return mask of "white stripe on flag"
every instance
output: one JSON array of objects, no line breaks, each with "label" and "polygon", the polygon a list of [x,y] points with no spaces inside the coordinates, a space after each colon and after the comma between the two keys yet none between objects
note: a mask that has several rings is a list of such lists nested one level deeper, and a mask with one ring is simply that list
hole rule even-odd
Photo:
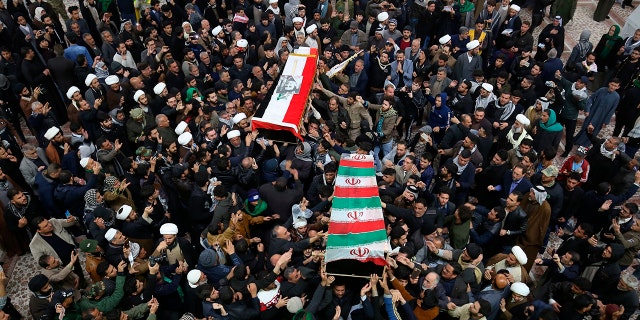
[{"label": "white stripe on flag", "polygon": [[347,176],[337,175],[335,185],[336,186],[347,188],[351,188],[370,187],[377,186],[377,182],[375,177],[355,176]]},{"label": "white stripe on flag", "polygon": [[[285,94],[281,95],[276,92],[274,92],[264,113],[261,118],[265,121],[272,123],[282,123],[292,101],[294,94]],[[313,59],[305,56],[289,56],[289,57],[283,71],[282,75],[297,76],[304,76],[313,77],[313,74],[303,75],[306,63],[313,63]],[[280,82],[276,85],[280,86]]]},{"label": "white stripe on flag", "polygon": [[360,221],[372,221],[383,220],[382,208],[378,207],[379,208],[371,208],[341,209],[331,209],[331,222],[344,223],[352,223]]},{"label": "white stripe on flag", "polygon": [[381,242],[362,244],[356,244],[345,247],[327,248],[325,256],[325,261],[330,262],[338,260],[348,259],[363,260],[374,258],[379,258],[384,259],[386,247],[387,245],[385,240]]}]

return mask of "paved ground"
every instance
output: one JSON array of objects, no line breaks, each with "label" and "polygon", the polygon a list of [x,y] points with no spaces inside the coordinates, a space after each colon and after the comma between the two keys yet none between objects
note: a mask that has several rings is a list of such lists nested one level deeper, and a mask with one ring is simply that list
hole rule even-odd
[{"label": "paved ground", "polygon": [[[601,23],[594,22],[591,18],[597,4],[597,0],[579,0],[574,19],[565,25],[566,30],[565,49],[563,54],[563,58],[568,57],[572,47],[575,45],[579,35],[583,30],[588,29],[592,31],[592,35],[591,40],[595,45],[612,24],[617,24],[622,27],[625,21],[631,12],[632,8],[622,9],[619,4],[615,4],[610,13],[611,18]],[[30,255],[26,255],[19,257],[5,257],[4,252],[0,251],[0,261],[5,261],[4,267],[10,279],[8,285],[8,292],[14,303],[24,316],[28,316],[27,305],[30,294],[27,285],[29,279],[33,276],[38,273],[38,265]],[[523,18],[527,18],[531,15],[524,9],[522,13]],[[613,128],[607,128],[606,130],[602,130],[602,134],[610,133]],[[542,26],[534,32],[535,40]],[[563,159],[558,158],[556,162],[560,163]],[[71,1],[66,0],[67,5],[71,5]],[[557,243],[557,241],[552,241],[552,245]],[[545,23],[549,21],[547,17]]]}]

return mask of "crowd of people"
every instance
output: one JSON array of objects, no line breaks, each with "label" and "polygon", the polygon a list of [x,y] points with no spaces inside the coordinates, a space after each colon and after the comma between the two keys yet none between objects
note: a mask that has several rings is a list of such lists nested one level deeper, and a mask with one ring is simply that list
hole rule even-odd
[{"label": "crowd of people", "polygon": [[[640,187],[637,151],[640,147],[640,30],[625,40],[616,24],[594,46],[586,29],[564,63],[560,58],[565,46],[564,24],[572,19],[574,9],[558,1],[378,0],[208,0],[131,1],[83,0],[67,8],[61,0],[0,0],[0,244],[8,256],[31,254],[41,270],[28,281],[30,315],[35,319],[418,319],[533,320],[580,319],[627,320],[638,308],[637,254],[640,247],[639,205],[629,200]],[[337,173],[343,153],[372,154],[388,236],[388,258],[383,272],[363,279],[330,275],[324,265],[324,252]],[[318,48],[318,73],[300,129],[305,140],[296,143],[275,141],[252,129],[251,119],[267,105],[289,55],[302,46]],[[23,318],[9,298],[6,275],[0,270],[0,319]],[[553,13],[536,40],[533,36],[549,4]],[[281,79],[282,90],[298,93],[297,82]],[[352,57],[347,65],[329,78],[326,71]],[[599,134],[616,117],[613,135]],[[532,22],[520,18],[519,12],[531,9]],[[549,238],[560,237],[559,245],[548,246]],[[346,272],[359,274],[357,262]],[[577,131],[579,115],[586,119]]]}]

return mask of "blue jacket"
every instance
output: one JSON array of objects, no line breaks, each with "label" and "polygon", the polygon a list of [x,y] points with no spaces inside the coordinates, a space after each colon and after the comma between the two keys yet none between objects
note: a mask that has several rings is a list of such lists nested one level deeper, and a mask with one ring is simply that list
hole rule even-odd
[{"label": "blue jacket", "polygon": [[43,172],[39,172],[35,177],[34,188],[38,190],[39,196],[42,206],[46,213],[45,217],[46,216],[59,218],[63,218],[62,212],[65,212],[55,204],[54,192],[58,184],[57,180],[50,179],[44,176]]},{"label": "blue jacket", "polygon": [[69,184],[59,185],[55,188],[54,195],[56,203],[60,206],[62,206],[62,210],[68,210],[73,215],[77,217],[83,217],[85,203],[84,198],[85,193],[95,185],[98,177],[92,173],[88,173],[86,183],[84,186]]},{"label": "blue jacket", "polygon": [[444,130],[449,126],[450,120],[452,116],[452,112],[446,104],[447,100],[447,95],[444,91],[439,95],[443,101],[440,108],[435,107],[435,97],[428,96],[430,101],[433,106],[432,111],[429,118],[429,124],[432,128],[439,127],[444,134]]}]

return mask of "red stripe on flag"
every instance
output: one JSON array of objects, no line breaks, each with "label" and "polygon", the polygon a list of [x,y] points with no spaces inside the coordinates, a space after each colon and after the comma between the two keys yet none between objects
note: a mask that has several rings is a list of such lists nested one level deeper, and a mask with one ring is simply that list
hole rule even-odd
[{"label": "red stripe on flag", "polygon": [[334,197],[354,198],[361,197],[367,198],[379,196],[378,189],[377,187],[365,187],[361,188],[355,187],[348,187],[350,188],[344,187],[336,186],[334,192]]},{"label": "red stripe on flag", "polygon": [[[292,124],[297,127],[299,125],[303,115],[308,97],[311,90],[311,86],[314,79],[317,66],[317,48],[311,48],[309,57],[307,57],[304,69],[302,74],[303,78],[300,87],[299,93],[294,95],[293,96],[288,109],[283,119],[283,122]],[[302,140],[303,139],[299,133],[295,131],[295,135]]]},{"label": "red stripe on flag", "polygon": [[340,160],[340,166],[347,166],[359,168],[373,168],[373,162],[369,161],[356,161],[348,159],[344,159]]},{"label": "red stripe on flag", "polygon": [[373,258],[369,258],[364,260],[359,260],[357,261],[366,262],[371,262],[379,266],[384,266],[387,264],[385,259],[384,258],[380,258],[374,257]]},{"label": "red stripe on flag", "polygon": [[373,221],[359,221],[352,223],[342,223],[331,221],[329,225],[328,234],[342,234],[357,233],[370,232],[373,230],[380,230],[385,228],[384,220],[375,220]]}]

